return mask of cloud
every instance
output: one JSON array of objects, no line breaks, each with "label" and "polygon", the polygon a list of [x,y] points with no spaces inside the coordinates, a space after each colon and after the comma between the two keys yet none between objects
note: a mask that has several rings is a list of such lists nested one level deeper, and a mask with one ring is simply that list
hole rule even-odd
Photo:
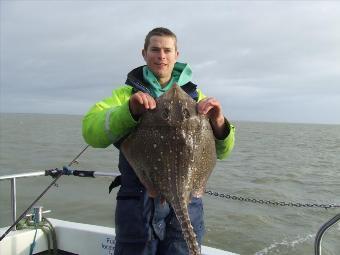
[{"label": "cloud", "polygon": [[340,108],[340,74],[340,35],[337,28],[340,23],[340,3],[333,1],[322,2],[286,1],[231,1],[199,2],[161,1],[126,2],[104,1],[1,1],[0,68],[1,73],[0,110],[6,112],[85,113],[97,100],[110,96],[112,89],[124,84],[127,73],[136,66],[144,64],[141,54],[145,34],[155,26],[167,26],[177,34],[180,53],[180,61],[188,62],[193,69],[194,81],[200,85],[205,94],[218,97],[233,119],[277,121],[321,122],[340,123],[340,116],[336,110]]}]

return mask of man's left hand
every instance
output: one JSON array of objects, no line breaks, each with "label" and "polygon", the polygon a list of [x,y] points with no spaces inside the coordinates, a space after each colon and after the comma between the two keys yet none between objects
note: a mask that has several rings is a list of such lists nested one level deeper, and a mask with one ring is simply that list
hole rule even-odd
[{"label": "man's left hand", "polygon": [[225,123],[225,118],[223,114],[222,109],[220,102],[216,99],[212,97],[208,97],[198,102],[197,107],[197,109],[198,113],[206,115],[210,120],[214,134],[217,139],[224,139],[228,134],[228,128]]}]

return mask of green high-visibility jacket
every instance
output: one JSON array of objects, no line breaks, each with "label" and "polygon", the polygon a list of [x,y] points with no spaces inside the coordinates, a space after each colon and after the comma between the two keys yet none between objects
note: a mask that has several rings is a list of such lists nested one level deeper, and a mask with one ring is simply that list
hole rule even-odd
[{"label": "green high-visibility jacket", "polygon": [[[126,85],[124,85],[113,91],[111,96],[95,104],[86,114],[83,119],[83,126],[82,130],[83,136],[86,142],[93,147],[98,148],[105,148],[117,142],[122,138],[131,132],[138,123],[132,116],[129,109],[129,99],[133,92],[133,87]],[[225,159],[230,153],[234,146],[235,129],[233,125],[230,125],[230,134],[223,140],[215,140],[217,156],[218,159]],[[198,95],[198,101],[199,101],[206,97],[202,94],[201,90],[197,89]]]}]

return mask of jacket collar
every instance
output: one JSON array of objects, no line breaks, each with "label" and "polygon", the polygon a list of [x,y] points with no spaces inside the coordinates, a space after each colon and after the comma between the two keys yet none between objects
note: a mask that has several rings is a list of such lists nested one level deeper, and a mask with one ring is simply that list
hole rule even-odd
[{"label": "jacket collar", "polygon": [[[148,83],[144,80],[143,75],[143,67],[145,66],[141,66],[134,69],[128,73],[127,78],[125,84],[133,87],[133,93],[138,92],[136,91],[141,91],[149,94],[152,95],[151,91],[150,91]],[[180,87],[196,101],[198,100],[197,85],[191,82],[189,82],[184,85]]]},{"label": "jacket collar", "polygon": [[148,83],[144,80],[143,75],[143,67],[145,66],[141,66],[134,69],[128,73],[126,82],[124,83],[127,85],[128,85],[132,86],[135,90],[140,91],[151,94]]}]

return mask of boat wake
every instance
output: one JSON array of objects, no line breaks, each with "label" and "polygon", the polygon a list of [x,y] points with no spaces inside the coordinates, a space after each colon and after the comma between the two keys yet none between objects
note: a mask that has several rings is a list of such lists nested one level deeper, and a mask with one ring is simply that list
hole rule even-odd
[{"label": "boat wake", "polygon": [[285,240],[285,239],[279,242],[275,242],[269,246],[255,253],[254,255],[259,255],[278,254],[282,254],[282,250],[288,251],[287,250],[287,248],[293,248],[298,245],[308,241],[308,240],[313,239],[315,238],[315,234],[308,234],[307,236],[301,237],[298,236],[297,239],[291,240]]}]

